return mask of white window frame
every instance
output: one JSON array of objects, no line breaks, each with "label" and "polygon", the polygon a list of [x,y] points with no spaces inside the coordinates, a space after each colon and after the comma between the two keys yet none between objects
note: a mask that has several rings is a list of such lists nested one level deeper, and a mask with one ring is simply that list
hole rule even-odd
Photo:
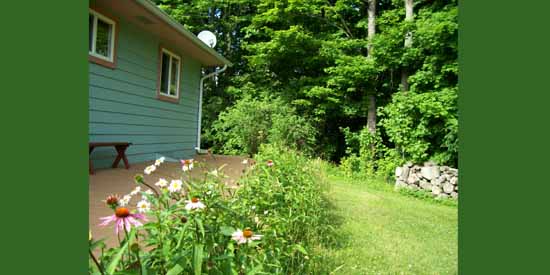
[{"label": "white window frame", "polygon": [[[162,77],[163,61],[162,54],[165,53],[170,57],[169,61],[167,81],[167,91],[161,91],[162,83],[159,83],[159,95],[177,99],[178,99],[180,90],[181,58],[180,56],[164,48],[161,48],[160,63],[159,82],[162,81]],[[178,63],[177,70],[176,95],[170,95],[170,86],[172,74],[172,59],[176,59]]]},{"label": "white window frame", "polygon": [[[103,60],[110,62],[114,62],[114,58],[116,33],[116,22],[109,18],[105,16],[90,8],[89,13],[93,16],[92,39],[92,48],[89,52],[90,55]],[[96,53],[96,44],[97,28],[97,24],[98,18],[112,26],[110,43],[109,48],[109,52],[110,54],[108,58],[100,54]]]}]

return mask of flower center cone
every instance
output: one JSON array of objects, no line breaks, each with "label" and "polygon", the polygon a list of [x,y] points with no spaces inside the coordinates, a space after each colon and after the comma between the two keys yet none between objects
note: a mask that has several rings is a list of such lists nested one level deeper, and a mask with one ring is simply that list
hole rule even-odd
[{"label": "flower center cone", "polygon": [[129,216],[130,214],[130,213],[129,209],[124,207],[120,207],[115,210],[115,215],[120,218],[124,218]]},{"label": "flower center cone", "polygon": [[248,238],[252,237],[253,233],[251,230],[244,230],[243,232],[243,236],[246,238]]}]

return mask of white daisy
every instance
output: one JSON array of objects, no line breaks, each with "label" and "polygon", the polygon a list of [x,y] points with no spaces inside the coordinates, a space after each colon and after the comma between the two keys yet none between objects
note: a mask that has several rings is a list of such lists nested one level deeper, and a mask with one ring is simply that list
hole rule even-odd
[{"label": "white daisy", "polygon": [[149,211],[150,209],[150,204],[149,202],[145,200],[141,200],[141,201],[137,203],[137,209],[139,213],[145,213]]},{"label": "white daisy", "polygon": [[130,195],[133,196],[137,195],[141,190],[141,187],[139,186],[137,186],[134,190],[130,192]]},{"label": "white daisy", "polygon": [[159,181],[156,182],[155,185],[161,187],[159,188],[163,188],[166,187],[168,185],[168,181],[166,179],[162,178],[160,178]]},{"label": "white daisy", "polygon": [[160,166],[160,164],[161,164],[165,161],[165,157],[162,157],[158,159],[155,161],[155,166]]},{"label": "white daisy", "polygon": [[155,171],[156,170],[156,166],[154,165],[149,165],[151,166],[147,166],[144,170],[144,173],[148,175]]},{"label": "white daisy", "polygon": [[149,189],[144,192],[144,193],[148,195],[152,195],[155,193],[150,189]]},{"label": "white daisy", "polygon": [[168,188],[169,191],[173,193],[173,192],[177,192],[181,190],[183,184],[181,180],[172,180],[169,185]]},{"label": "white daisy", "polygon": [[206,207],[198,198],[194,197],[190,200],[186,200],[185,203],[186,201],[185,209],[189,211],[191,210],[198,209],[202,209]]},{"label": "white daisy", "polygon": [[124,206],[128,204],[130,201],[132,197],[130,195],[126,195],[124,196],[123,197],[123,198],[119,200],[119,204],[120,206]]}]

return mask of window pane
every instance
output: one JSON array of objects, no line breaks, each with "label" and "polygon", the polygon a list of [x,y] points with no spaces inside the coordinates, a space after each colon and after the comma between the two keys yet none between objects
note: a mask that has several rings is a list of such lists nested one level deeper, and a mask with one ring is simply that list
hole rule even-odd
[{"label": "window pane", "polygon": [[98,18],[97,22],[96,39],[96,53],[106,57],[110,57],[111,53],[110,51],[111,51],[110,47],[112,36],[112,26],[109,24],[103,21]]},{"label": "window pane", "polygon": [[170,84],[170,95],[174,95],[173,96],[177,95],[177,85],[179,78],[179,62],[177,59],[173,58],[172,59],[171,73]]},{"label": "window pane", "polygon": [[161,82],[160,89],[161,93],[167,94],[168,84],[168,76],[169,70],[170,58],[167,54],[163,53],[162,52],[162,57],[161,78]]},{"label": "window pane", "polygon": [[93,35],[93,24],[94,18],[92,14],[90,14],[89,17],[89,51],[92,51]]}]

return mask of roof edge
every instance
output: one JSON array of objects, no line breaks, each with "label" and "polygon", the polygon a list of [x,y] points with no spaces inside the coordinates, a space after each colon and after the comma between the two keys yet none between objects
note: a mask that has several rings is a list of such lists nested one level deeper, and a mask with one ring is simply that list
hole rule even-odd
[{"label": "roof edge", "polygon": [[195,35],[189,31],[182,25],[162,10],[149,0],[136,0],[136,2],[140,4],[155,15],[167,23],[175,29],[186,37],[190,39],[193,43],[203,50],[212,55],[222,63],[232,67],[233,64],[228,60],[220,54],[213,49],[208,46],[204,43]]}]

